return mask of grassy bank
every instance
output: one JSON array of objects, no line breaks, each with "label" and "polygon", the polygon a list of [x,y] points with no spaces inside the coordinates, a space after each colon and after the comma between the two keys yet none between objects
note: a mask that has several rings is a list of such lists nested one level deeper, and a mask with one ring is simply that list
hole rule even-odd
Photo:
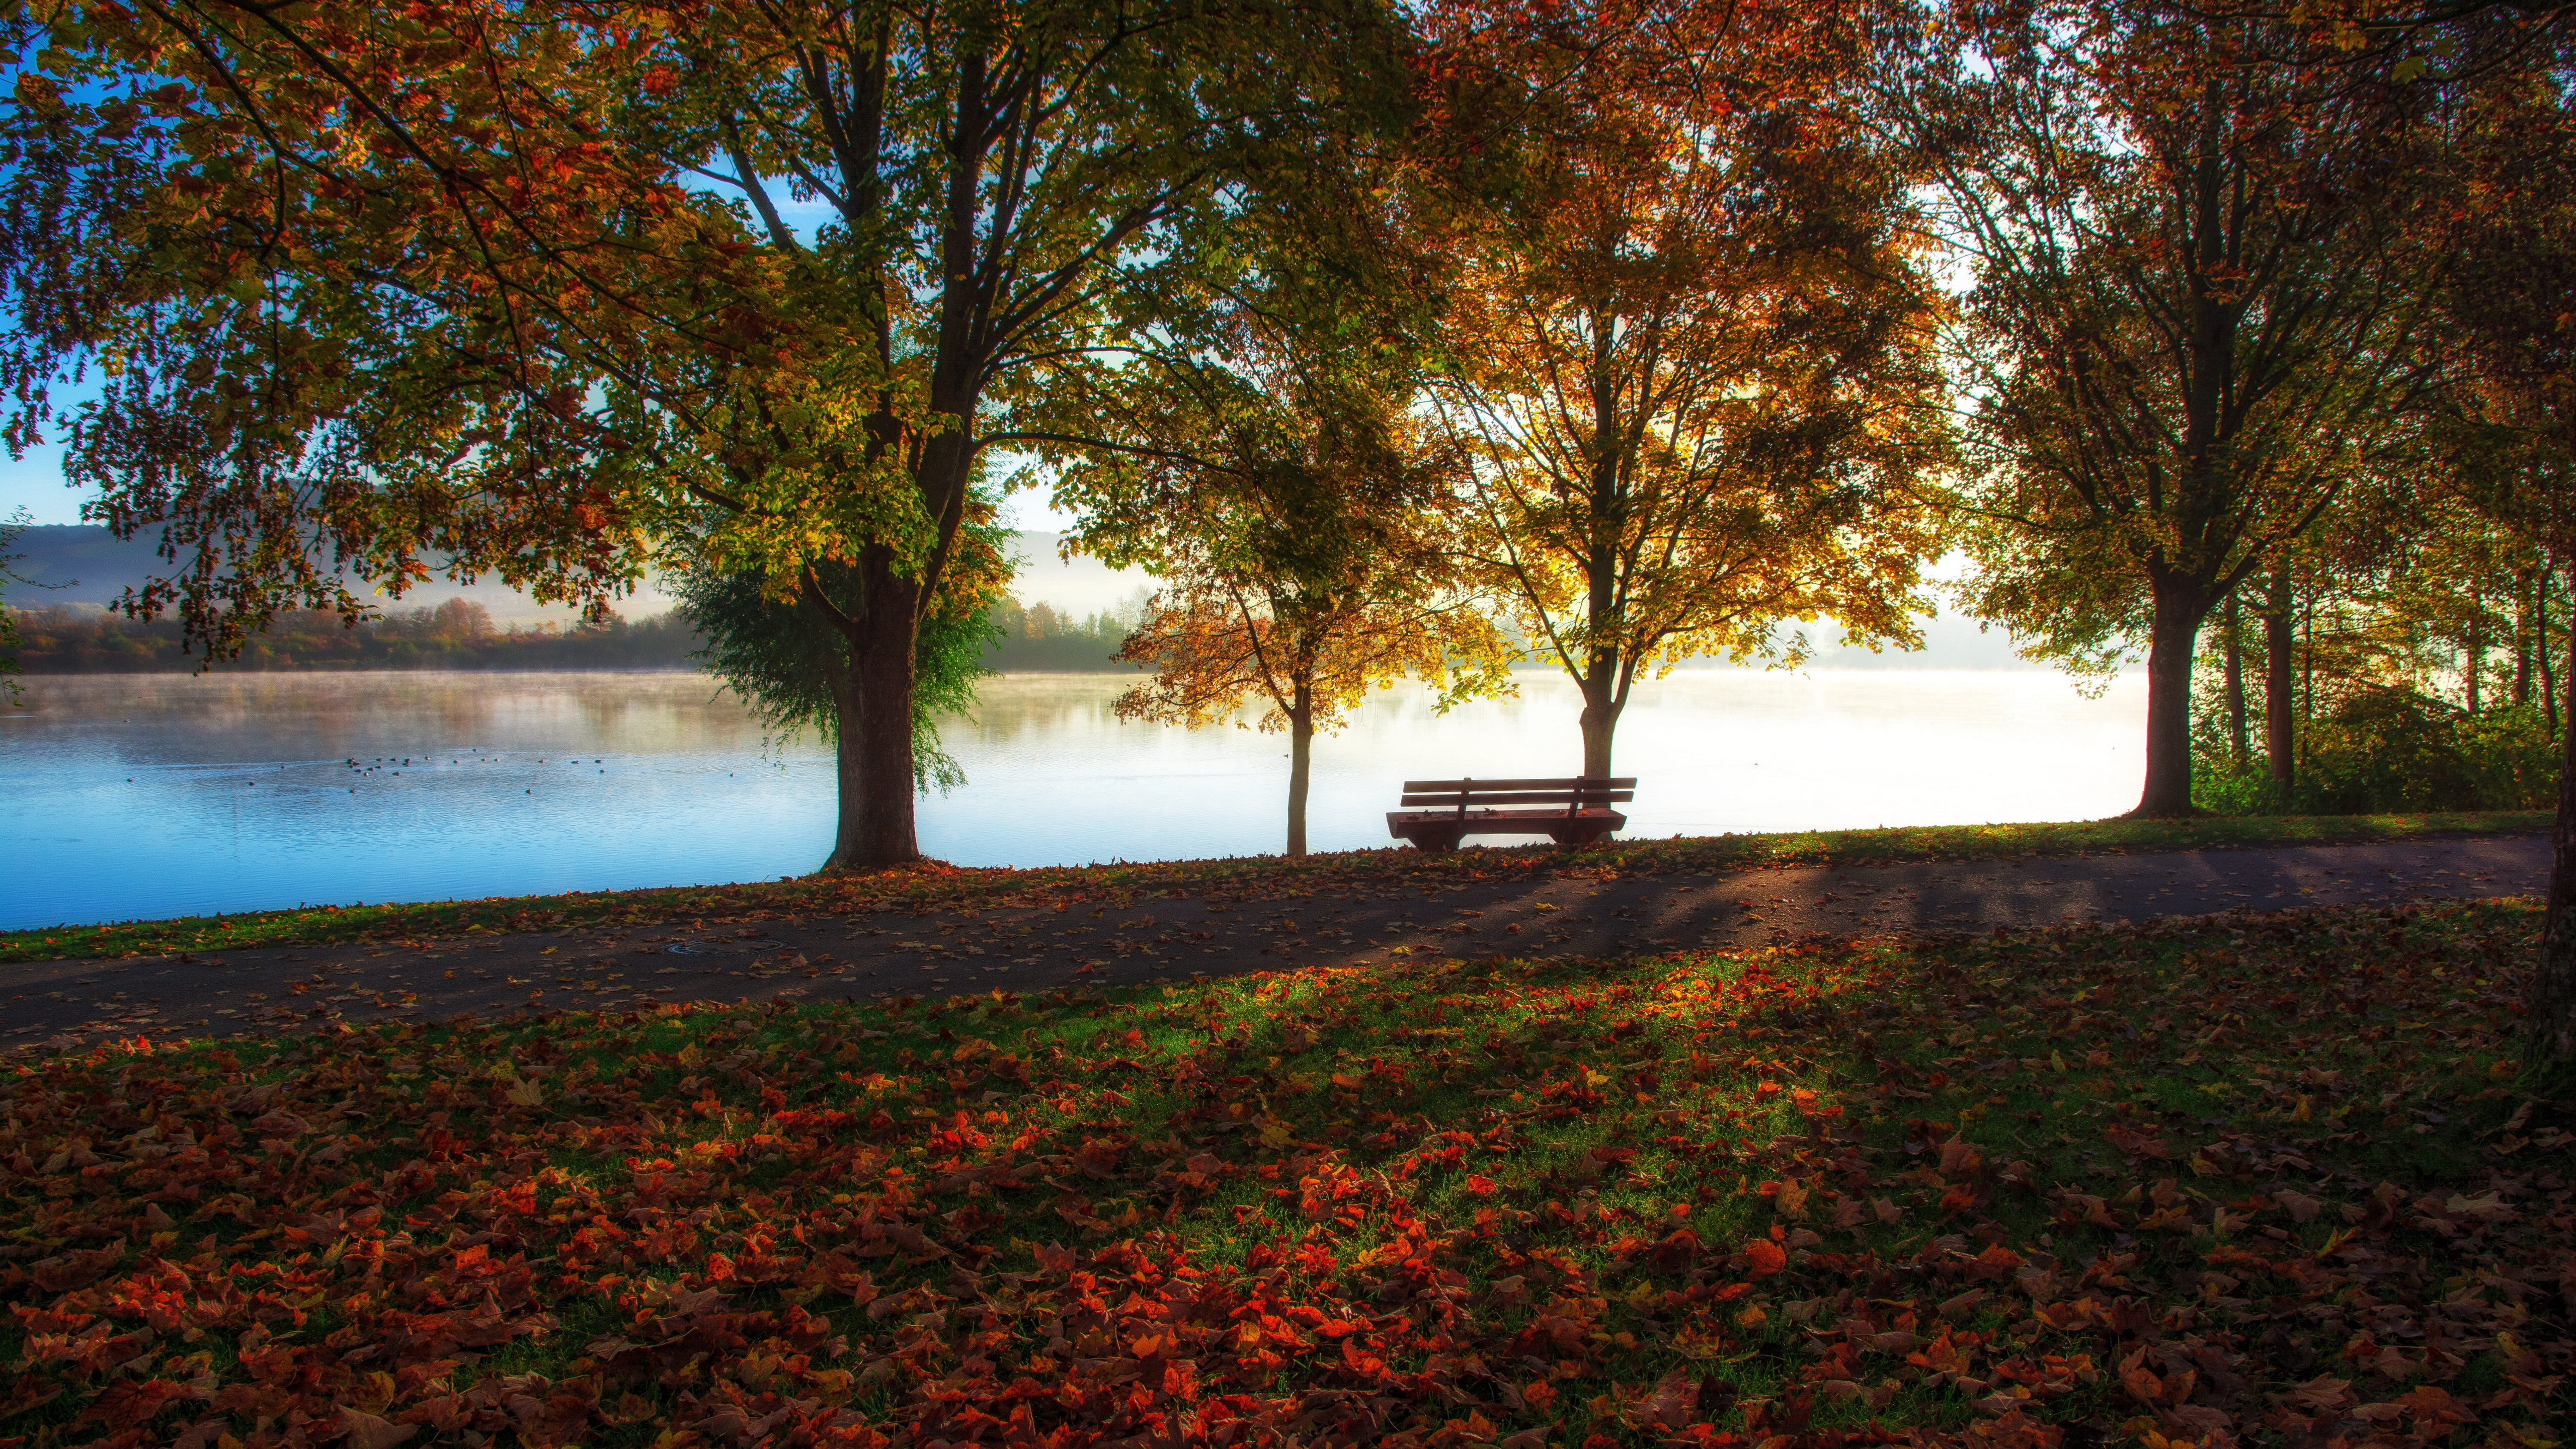
[{"label": "grassy bank", "polygon": [[2564,1122],[2513,1092],[2509,1037],[2537,916],[2517,904],[2315,911],[2226,926],[2054,929],[1937,945],[1874,943],[1574,965],[1415,965],[1250,977],[1100,997],[585,1017],[95,1054],[18,1069],[0,1171],[8,1234],[5,1433],[18,1443],[393,1443],[850,1444],[1172,1442],[1552,1446],[1923,1444],[2221,1446],[2236,1440],[2545,1447],[2566,1414],[2576,1237]]},{"label": "grassy bank", "polygon": [[1443,856],[1398,849],[1319,854],[1296,863],[1273,857],[1017,870],[928,866],[886,873],[821,875],[769,883],[266,912],[0,933],[0,962],[114,956],[281,945],[685,921],[722,921],[890,910],[927,911],[1066,899],[1121,902],[1163,895],[1257,898],[1348,888],[1553,874],[1716,873],[1764,868],[2382,841],[2460,835],[2533,833],[2548,828],[2545,813],[2451,813],[2383,816],[2253,817],[1922,827],[1617,841],[1579,852],[1543,847],[1475,848]]}]

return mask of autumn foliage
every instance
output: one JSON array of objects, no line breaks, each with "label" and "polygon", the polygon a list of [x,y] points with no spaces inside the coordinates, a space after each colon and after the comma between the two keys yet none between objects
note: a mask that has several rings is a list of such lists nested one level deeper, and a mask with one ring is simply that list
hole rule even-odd
[{"label": "autumn foliage", "polygon": [[1298,973],[1046,1003],[994,996],[873,1008],[694,1009],[164,1048],[143,1043],[23,1068],[0,1090],[0,1188],[15,1226],[0,1277],[15,1331],[0,1428],[17,1444],[998,1444],[1851,1445],[2545,1444],[2575,1346],[2565,1316],[2575,1221],[2561,1123],[2497,1085],[2532,911],[2463,906],[1910,943],[1818,944],[1617,964],[1460,963]]},{"label": "autumn foliage", "polygon": [[[172,8],[80,3],[4,21],[15,84],[0,130],[9,160],[0,286],[15,331],[0,353],[1,439],[14,451],[60,427],[97,516],[124,538],[159,532],[172,565],[134,600],[146,612],[176,605],[196,642],[225,655],[281,608],[364,609],[355,581],[486,575],[602,610],[653,565],[761,578],[782,610],[835,631],[850,662],[828,693],[845,784],[835,866],[914,861],[915,659],[922,627],[968,614],[991,591],[976,537],[987,468],[1052,423],[1061,383],[1134,319],[1154,315],[1157,274],[1221,231],[1215,192],[1292,158],[1343,109],[1364,110],[1392,77],[1384,18],[1371,8],[1183,0],[1127,12],[1081,3],[848,10],[729,2],[270,6],[186,0]],[[103,375],[96,398],[68,406],[54,390]]]},{"label": "autumn foliage", "polygon": [[1831,613],[1855,639],[1911,642],[1920,561],[1939,552],[1935,517],[1916,488],[1943,459],[1944,387],[1931,352],[1929,285],[1914,238],[1908,158],[1878,141],[1859,113],[1878,10],[1869,4],[1659,5],[1613,2],[1556,7],[1541,24],[1506,9],[1439,7],[1429,43],[1476,99],[1442,110],[1459,146],[1502,150],[1513,181],[1460,242],[1445,358],[1429,392],[1438,415],[1470,459],[1461,567],[1526,634],[1532,655],[1562,669],[1582,689],[1583,775],[1611,775],[1614,728],[1636,681],[1691,655],[1800,660],[1808,649],[1797,627]]}]

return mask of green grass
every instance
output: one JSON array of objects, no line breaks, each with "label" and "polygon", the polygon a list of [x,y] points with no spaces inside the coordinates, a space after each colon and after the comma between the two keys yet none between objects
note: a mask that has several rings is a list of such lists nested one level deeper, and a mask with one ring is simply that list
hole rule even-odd
[{"label": "green grass", "polygon": [[960,910],[1069,900],[1114,902],[1177,894],[1239,899],[1290,896],[1347,887],[1542,876],[1719,873],[1783,866],[1848,865],[2305,844],[2375,842],[2448,836],[2527,834],[2547,829],[2548,814],[2525,812],[2318,817],[2216,817],[2171,821],[2126,820],[1751,834],[1612,842],[1577,852],[1541,847],[1479,848],[1442,856],[1398,849],[1319,854],[1294,863],[1275,856],[1030,870],[964,869],[937,864],[873,874],[837,873],[764,883],[244,913],[238,915],[57,927],[0,933],[0,962],[467,935],[598,925],[638,926],[670,921],[743,920],[886,910]]},{"label": "green grass", "polygon": [[381,1438],[342,1408],[456,1443],[470,1434],[644,1446],[666,1431],[766,1420],[782,1442],[923,1443],[1025,1413],[1034,1433],[1089,1444],[1243,1421],[1250,1440],[1638,1446],[1912,1431],[1921,1443],[2037,1444],[2044,1424],[2156,1449],[2213,1431],[2323,1442],[2352,1420],[2459,1444],[2543,1444],[2576,1343],[2556,1296],[2576,1238],[2564,1117],[2516,1092],[2512,1031],[2538,912],[2524,904],[2466,904],[1713,953],[1579,963],[1427,963],[1321,969],[1083,996],[594,1016],[89,1053],[0,1075],[11,1131],[0,1151],[0,1292],[17,1308],[0,1337],[19,1379],[0,1404],[0,1432],[42,1447],[135,1428],[154,1441],[211,1418],[238,1436],[309,1414]]}]

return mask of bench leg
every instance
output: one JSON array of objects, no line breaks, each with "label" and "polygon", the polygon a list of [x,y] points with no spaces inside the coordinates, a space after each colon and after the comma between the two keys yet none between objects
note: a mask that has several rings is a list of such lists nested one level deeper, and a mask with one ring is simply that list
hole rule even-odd
[{"label": "bench leg", "polygon": [[1429,853],[1447,853],[1457,849],[1464,833],[1460,831],[1421,830],[1412,836],[1412,844],[1419,850]]}]

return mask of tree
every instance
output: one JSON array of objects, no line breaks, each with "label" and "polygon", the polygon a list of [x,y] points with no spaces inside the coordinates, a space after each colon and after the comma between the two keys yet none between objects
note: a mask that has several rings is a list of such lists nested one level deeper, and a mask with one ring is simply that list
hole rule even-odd
[{"label": "tree", "polygon": [[[781,599],[767,576],[755,573],[724,574],[708,567],[686,571],[667,581],[683,615],[706,642],[697,656],[772,725],[792,735],[810,728],[835,747],[839,788],[845,793],[866,788],[844,729],[856,666],[846,633],[827,615],[824,600],[846,611],[854,605],[861,583],[847,564],[826,563],[813,568],[800,587]],[[965,713],[976,704],[975,683],[991,674],[981,657],[995,633],[990,617],[1011,568],[1001,551],[1006,531],[993,521],[991,501],[981,498],[966,524],[965,547],[945,577],[944,607],[924,618],[917,632],[912,737],[914,787],[948,790],[966,782],[963,769],[940,745],[939,716]],[[849,842],[835,841],[836,857]]]},{"label": "tree", "polygon": [[1615,729],[1638,675],[1700,652],[1797,660],[1805,642],[1781,626],[1831,613],[1855,639],[1912,641],[1919,561],[1935,551],[1934,519],[1914,487],[1942,455],[1941,383],[1931,352],[1929,288],[1910,242],[1905,160],[1854,124],[1851,80],[1871,59],[1871,35],[1852,6],[1609,4],[1561,9],[1546,26],[1454,24],[1447,51],[1480,57],[1521,99],[1519,171],[1487,223],[1461,243],[1453,310],[1431,393],[1438,415],[1469,457],[1465,548],[1475,582],[1503,598],[1535,648],[1581,688],[1582,774],[1609,775]]},{"label": "tree", "polygon": [[1085,366],[1102,327],[1152,311],[1158,276],[1223,228],[1224,188],[1286,168],[1310,137],[1392,89],[1401,35],[1380,6],[1264,0],[774,5],[715,0],[615,5],[473,1],[435,11],[178,0],[144,9],[82,2],[14,21],[20,73],[0,275],[21,324],[0,371],[18,406],[7,440],[22,447],[53,414],[49,386],[96,362],[106,386],[71,419],[72,473],[101,490],[92,512],[125,536],[158,525],[177,569],[134,602],[143,612],[174,604],[211,649],[231,648],[283,604],[363,608],[344,575],[402,583],[428,573],[427,556],[599,609],[654,561],[765,577],[774,598],[799,591],[847,642],[849,691],[835,702],[847,756],[838,867],[912,860],[916,632],[944,608],[979,461],[1045,421],[1055,379]]},{"label": "tree", "polygon": [[1427,190],[1410,154],[1343,143],[1301,180],[1289,178],[1229,212],[1226,244],[1168,271],[1161,310],[1121,340],[1121,365],[1094,373],[1080,406],[1061,413],[1074,431],[1039,440],[1060,473],[1055,497],[1082,515],[1070,547],[1155,573],[1162,584],[1118,658],[1156,671],[1119,701],[1121,716],[1198,728],[1230,721],[1290,737],[1286,854],[1303,857],[1314,736],[1333,733],[1368,695],[1410,675],[1439,688],[1439,706],[1508,689],[1509,646],[1458,584],[1448,548],[1457,459],[1416,417],[1420,349],[1436,306],[1439,259],[1416,220]]},{"label": "tree", "polygon": [[1489,622],[1448,580],[1439,512],[1446,471],[1387,398],[1346,398],[1325,402],[1285,399],[1236,421],[1225,461],[1149,469],[1145,486],[1121,489],[1126,507],[1104,511],[1084,537],[1114,561],[1149,565],[1164,585],[1119,657],[1157,671],[1117,703],[1121,716],[1198,727],[1231,720],[1249,704],[1259,707],[1252,728],[1286,731],[1290,744],[1286,855],[1304,856],[1313,738],[1334,732],[1370,694],[1410,676],[1441,685],[1440,706],[1508,688],[1508,648]]},{"label": "tree", "polygon": [[[2501,421],[2520,430],[2535,449],[2534,468],[2488,476],[2476,497],[2481,510],[2542,549],[2549,573],[2576,567],[2576,468],[2576,328],[2569,319],[2565,280],[2576,273],[2576,125],[2560,83],[2566,56],[2494,75],[2464,99],[2450,154],[2444,236],[2454,257],[2443,293],[2446,314],[2466,343]],[[2527,1015],[2525,1075],[2563,1090],[2576,1063],[2576,702],[2563,723],[2550,885]],[[2572,630],[2562,679],[2576,681],[2576,630]]]},{"label": "tree", "polygon": [[1972,406],[1968,478],[1957,497],[1978,572],[1963,594],[1972,611],[2004,621],[2036,656],[2102,669],[2143,638],[2150,670],[2146,775],[2137,815],[2179,815],[2192,810],[2189,696],[2197,634],[2212,609],[2284,551],[2403,430],[2405,409],[2426,379],[2415,349],[2424,295],[2420,257],[2397,256],[2406,235],[2377,111],[2289,70],[2257,64],[2271,20],[2174,14],[2133,0],[2058,0],[1930,27],[1922,64],[1887,97],[1887,114],[1940,169],[1942,230],[1974,272],[1954,350]]},{"label": "tree", "polygon": [[[1408,315],[1419,275],[1372,216],[1346,216],[1342,227],[1316,228],[1322,207],[1242,217],[1235,248],[1197,276],[1197,306],[1156,337],[1138,337],[1131,365],[1098,380],[1085,430],[1108,444],[1065,455],[1057,497],[1083,513],[1073,547],[1158,574],[1162,587],[1118,657],[1157,672],[1119,700],[1121,716],[1198,728],[1231,720],[1250,704],[1259,710],[1248,727],[1287,733],[1290,745],[1286,854],[1304,856],[1313,737],[1334,732],[1369,694],[1409,676],[1441,686],[1440,706],[1508,688],[1508,645],[1456,583],[1447,547],[1457,459],[1413,415]],[[1354,296],[1355,277],[1377,283]]]},{"label": "tree", "polygon": [[2446,574],[2421,567],[2428,541],[2438,537],[2445,521],[2426,506],[2422,481],[2440,470],[2444,451],[2419,420],[2403,445],[2389,449],[2376,465],[2337,482],[2332,503],[2303,530],[2277,544],[2230,596],[2231,605],[2243,594],[2262,631],[2265,761],[2271,805],[2286,811],[2300,799],[2301,728],[2315,717],[2316,681],[2321,670],[2337,684],[2417,676],[2426,660],[2418,617],[2391,602],[2426,599],[2425,579]]},{"label": "tree", "polygon": [[[22,687],[19,683],[20,663],[18,655],[20,640],[16,613],[6,604],[4,592],[0,592],[0,692],[4,690],[11,705],[23,699]],[[0,521],[0,585],[22,581],[11,568],[21,556],[13,550],[17,540],[31,519],[23,507]]]},{"label": "tree", "polygon": [[2297,552],[2295,538],[2278,545],[2260,575],[2262,590],[2259,606],[2253,611],[2262,623],[2264,647],[2265,748],[2275,802],[2286,807],[2296,788],[2295,745],[2297,720],[2295,654],[2297,611],[2294,558]]}]

